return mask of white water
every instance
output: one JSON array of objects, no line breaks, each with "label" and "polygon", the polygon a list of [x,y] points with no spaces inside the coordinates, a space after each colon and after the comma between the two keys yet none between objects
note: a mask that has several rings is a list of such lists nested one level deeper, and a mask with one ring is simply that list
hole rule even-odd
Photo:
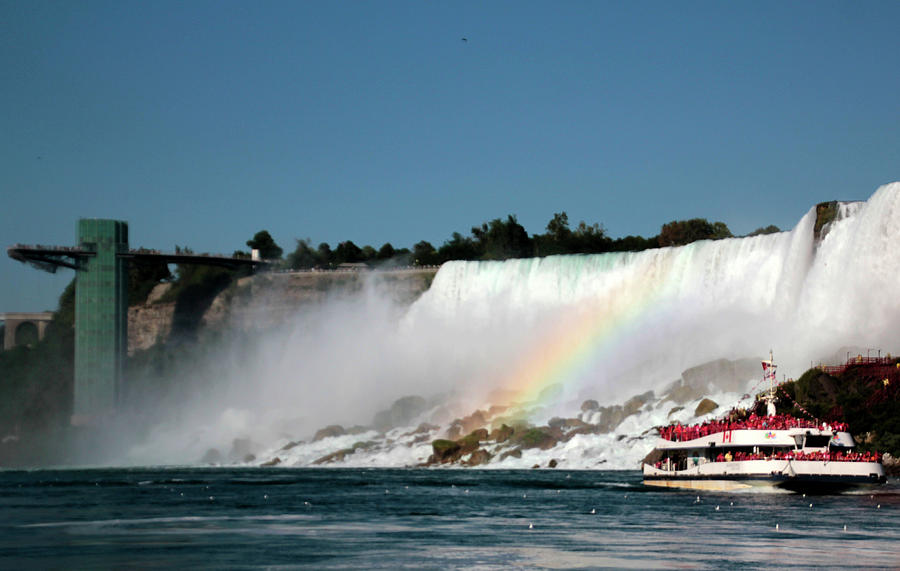
[{"label": "white water", "polygon": [[[562,374],[565,355],[546,381],[561,385],[558,395],[535,404],[531,420],[544,423],[551,415],[574,417],[582,400],[589,398],[611,405],[650,388],[658,391],[687,368],[719,358],[763,357],[772,349],[786,376],[797,376],[813,363],[832,361],[843,347],[881,348],[884,353],[900,350],[900,182],[881,187],[867,202],[842,205],[840,219],[831,224],[819,245],[813,239],[814,207],[788,232],[754,237],[700,242],[683,247],[628,253],[487,262],[454,262],[443,265],[431,287],[398,323],[394,312],[372,296],[338,303],[299,320],[287,340],[270,346],[251,371],[243,370],[224,393],[208,397],[204,414],[194,414],[194,424],[161,426],[143,446],[132,449],[132,461],[196,461],[208,445],[227,450],[231,437],[249,437],[264,445],[258,461],[279,456],[285,464],[306,465],[326,453],[372,438],[382,443],[369,452],[348,455],[344,465],[403,465],[419,463],[431,452],[428,443],[413,444],[407,428],[380,437],[375,434],[338,437],[277,452],[289,439],[306,438],[325,423],[369,424],[372,414],[405,394],[445,395],[442,421],[516,398],[516,379],[508,374],[535,357],[555,335],[566,335],[560,324],[590,322],[603,332],[592,339],[572,339],[573,345],[583,344],[581,365]],[[628,440],[665,421],[673,403],[655,402],[617,428],[615,434],[578,437],[552,451],[527,453],[500,466],[529,466],[555,457],[574,467],[631,467],[649,446],[648,440]],[[192,446],[176,450],[159,442],[187,432]],[[710,387],[717,402],[728,408],[736,397]]]}]

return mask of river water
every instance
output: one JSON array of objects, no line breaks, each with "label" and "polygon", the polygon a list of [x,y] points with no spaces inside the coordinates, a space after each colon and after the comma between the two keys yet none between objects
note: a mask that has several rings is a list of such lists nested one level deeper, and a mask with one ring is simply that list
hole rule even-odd
[{"label": "river water", "polygon": [[73,470],[0,471],[0,568],[138,568],[187,567],[226,568],[293,567],[313,569],[511,569],[676,568],[697,569],[797,567],[900,568],[900,487],[895,479],[875,492],[814,497],[783,493],[696,493],[645,488],[637,471],[621,471],[190,468],[98,469]]}]

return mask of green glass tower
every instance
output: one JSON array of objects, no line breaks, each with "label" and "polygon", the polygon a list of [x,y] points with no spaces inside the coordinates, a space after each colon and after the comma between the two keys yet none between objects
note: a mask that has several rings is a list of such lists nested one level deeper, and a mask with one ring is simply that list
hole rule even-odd
[{"label": "green glass tower", "polygon": [[128,260],[118,255],[128,253],[128,224],[123,221],[99,219],[79,219],[78,224],[78,246],[94,254],[81,258],[79,265],[76,290],[74,403],[72,421],[74,425],[96,424],[114,411],[119,397],[127,348]]}]

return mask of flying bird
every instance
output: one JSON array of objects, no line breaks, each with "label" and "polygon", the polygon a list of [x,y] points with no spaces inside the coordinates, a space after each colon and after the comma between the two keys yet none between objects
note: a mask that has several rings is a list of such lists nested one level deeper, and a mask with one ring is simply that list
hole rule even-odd
[{"label": "flying bird", "polygon": [[467,43],[468,41],[466,37],[462,37],[461,40],[462,42]]}]

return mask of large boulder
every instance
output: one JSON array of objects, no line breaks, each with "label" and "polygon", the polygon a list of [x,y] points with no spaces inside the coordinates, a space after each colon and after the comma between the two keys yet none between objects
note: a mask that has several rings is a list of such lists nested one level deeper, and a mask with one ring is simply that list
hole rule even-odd
[{"label": "large boulder", "polygon": [[459,458],[461,446],[453,440],[439,439],[432,442],[433,453],[428,463],[446,463],[454,461]]},{"label": "large boulder", "polygon": [[342,426],[338,425],[330,425],[317,431],[314,436],[313,441],[314,442],[327,438],[346,435],[346,430]]},{"label": "large boulder", "polygon": [[391,405],[390,409],[382,411],[376,414],[373,420],[373,427],[377,430],[384,432],[398,426],[402,427],[408,425],[428,409],[428,404],[426,400],[419,396],[414,395],[400,398]]},{"label": "large boulder", "polygon": [[466,460],[465,465],[472,467],[482,465],[489,463],[492,457],[488,452],[483,449],[479,448],[471,453],[470,457]]},{"label": "large boulder", "polygon": [[649,402],[653,399],[655,393],[651,390],[642,394],[634,396],[624,403],[623,410],[625,416],[629,416],[638,412]]},{"label": "large boulder", "polygon": [[598,401],[591,399],[584,401],[581,406],[581,411],[584,413],[595,412],[599,410],[600,408]]},{"label": "large boulder", "polygon": [[712,412],[720,406],[715,402],[708,398],[704,398],[697,406],[694,412],[695,416],[703,416],[708,414]]}]

